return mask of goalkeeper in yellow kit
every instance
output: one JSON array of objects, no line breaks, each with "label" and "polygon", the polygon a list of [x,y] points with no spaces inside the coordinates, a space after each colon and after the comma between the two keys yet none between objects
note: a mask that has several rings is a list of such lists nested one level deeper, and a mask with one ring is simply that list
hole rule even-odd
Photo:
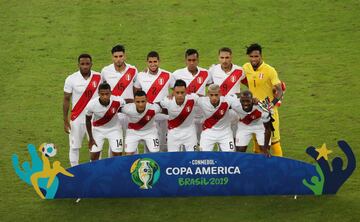
[{"label": "goalkeeper in yellow kit", "polygon": [[[275,121],[273,122],[274,130],[271,140],[271,151],[272,155],[277,156],[283,156],[282,149],[280,143],[279,118],[278,110],[277,105],[281,99],[283,94],[282,83],[279,79],[276,70],[262,60],[262,47],[258,44],[254,43],[248,47],[246,52],[249,59],[248,63],[244,64],[243,68],[246,74],[249,89],[253,94],[257,98],[262,101],[267,97],[269,97],[274,112],[273,117]],[[257,153],[261,153],[261,150],[255,141],[254,150]]]}]

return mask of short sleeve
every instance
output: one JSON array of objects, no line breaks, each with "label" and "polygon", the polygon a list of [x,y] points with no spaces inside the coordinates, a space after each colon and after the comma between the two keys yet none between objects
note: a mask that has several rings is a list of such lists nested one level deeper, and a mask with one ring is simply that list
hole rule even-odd
[{"label": "short sleeve", "polygon": [[230,96],[226,96],[226,100],[227,100],[231,107],[235,112],[240,113],[242,109],[242,106],[239,99],[238,99],[236,95],[228,95]]},{"label": "short sleeve", "polygon": [[70,76],[66,78],[64,86],[64,92],[68,93],[72,93],[73,91],[71,82],[70,77]]},{"label": "short sleeve", "polygon": [[196,102],[198,101],[200,97],[196,94],[195,93],[191,93],[190,96],[193,100],[194,98],[195,103]]},{"label": "short sleeve", "polygon": [[206,96],[204,97],[199,97],[197,101],[197,105],[200,107],[203,107],[208,97]]},{"label": "short sleeve", "polygon": [[137,88],[142,88],[140,83],[139,78],[141,74],[141,72],[137,74],[134,78],[134,87]]},{"label": "short sleeve", "polygon": [[168,109],[169,107],[169,105],[171,101],[169,98],[166,97],[161,101],[160,102],[161,107]]},{"label": "short sleeve", "polygon": [[93,111],[93,107],[92,109],[93,105],[93,104],[90,100],[90,102],[86,108],[85,112],[86,116],[92,116],[94,112]]},{"label": "short sleeve", "polygon": [[101,70],[100,75],[101,73],[101,78],[103,81],[107,79],[103,78],[105,77],[105,67]]},{"label": "short sleeve", "polygon": [[171,75],[170,77],[169,84],[170,88],[174,88],[174,85],[176,81],[175,75]]},{"label": "short sleeve", "polygon": [[133,79],[133,83],[135,83],[137,80],[138,75],[138,71],[136,67],[134,67],[135,71],[135,74]]},{"label": "short sleeve", "polygon": [[129,114],[129,109],[131,105],[131,102],[130,104],[126,104],[122,107],[120,112],[125,114]]},{"label": "short sleeve", "polygon": [[161,107],[157,104],[152,104],[152,108],[154,109],[155,113],[161,113],[162,111]]},{"label": "short sleeve", "polygon": [[213,74],[214,72],[215,66],[213,63],[213,65],[209,67],[208,74],[209,74],[208,77],[208,84],[212,84],[213,82]]},{"label": "short sleeve", "polygon": [[113,96],[113,100],[121,102],[120,103],[120,107],[124,107],[124,106],[126,103],[125,99],[120,96]]},{"label": "short sleeve", "polygon": [[281,82],[278,77],[278,75],[275,69],[272,68],[270,72],[270,80],[272,85],[276,85],[281,83]]},{"label": "short sleeve", "polygon": [[208,75],[206,81],[206,85],[209,85],[213,83],[212,76],[211,76],[209,71],[207,71]]}]

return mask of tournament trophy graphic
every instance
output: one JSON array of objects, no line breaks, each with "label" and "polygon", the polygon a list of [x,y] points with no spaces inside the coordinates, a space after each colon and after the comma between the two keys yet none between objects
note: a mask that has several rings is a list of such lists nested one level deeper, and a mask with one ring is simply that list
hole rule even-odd
[{"label": "tournament trophy graphic", "polygon": [[133,182],[138,185],[141,189],[151,189],[154,184],[156,183],[159,178],[160,170],[159,165],[153,160],[149,158],[144,158],[140,159],[137,159],[132,165],[130,171],[132,178]]},{"label": "tournament trophy graphic", "polygon": [[149,186],[151,189],[151,185],[149,185],[149,182],[152,180],[153,176],[153,171],[151,167],[150,166],[150,161],[148,160],[141,160],[139,164],[140,164],[139,170],[138,171],[139,177],[142,183],[144,184],[139,188],[144,189],[149,189]]}]

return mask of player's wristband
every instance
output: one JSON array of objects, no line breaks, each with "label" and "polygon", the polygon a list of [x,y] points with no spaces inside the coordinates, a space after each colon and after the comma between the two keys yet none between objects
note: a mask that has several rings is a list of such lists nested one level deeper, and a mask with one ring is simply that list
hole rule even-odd
[{"label": "player's wristband", "polygon": [[277,103],[278,101],[279,103],[279,99],[278,98],[274,98],[272,102],[271,103],[275,106]]}]

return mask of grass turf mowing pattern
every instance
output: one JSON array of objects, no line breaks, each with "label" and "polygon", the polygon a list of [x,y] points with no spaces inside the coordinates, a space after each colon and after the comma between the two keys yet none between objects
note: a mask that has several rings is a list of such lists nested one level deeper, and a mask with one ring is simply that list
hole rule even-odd
[{"label": "grass turf mowing pattern", "polygon": [[[217,62],[217,49],[223,46],[231,47],[234,52],[234,63],[241,65],[246,61],[245,46],[253,42],[258,42],[264,46],[264,60],[275,67],[288,87],[283,104],[280,110],[282,145],[286,156],[299,160],[312,161],[304,152],[307,145],[319,146],[324,142],[335,152],[329,156],[342,155],[336,145],[337,139],[345,139],[353,148],[358,159],[357,145],[360,141],[359,115],[356,109],[360,107],[360,97],[355,95],[359,87],[360,23],[358,14],[360,7],[358,1],[295,1],[230,1],[226,2],[206,1],[98,1],[89,2],[75,1],[0,1],[0,46],[0,84],[2,91],[0,102],[0,147],[2,151],[0,157],[0,217],[2,221],[46,218],[50,221],[78,219],[89,221],[118,219],[124,221],[157,220],[188,221],[232,221],[236,220],[259,221],[277,220],[282,221],[296,220],[352,221],[359,218],[360,198],[359,186],[360,176],[357,170],[336,196],[316,197],[299,197],[296,201],[289,197],[223,197],[136,199],[97,199],[83,200],[77,205],[71,200],[41,201],[32,188],[18,179],[11,165],[11,154],[17,153],[21,161],[28,160],[26,146],[29,142],[38,145],[46,141],[56,143],[60,150],[56,158],[68,168],[68,140],[63,131],[62,114],[63,85],[66,76],[76,71],[77,56],[84,51],[93,55],[93,69],[99,71],[102,67],[111,63],[110,48],[118,42],[126,45],[128,62],[137,66],[140,71],[144,68],[146,55],[151,49],[160,52],[162,68],[172,71],[183,66],[184,50],[193,46],[200,51],[200,66],[207,67]],[[80,155],[82,163],[89,160],[85,143]]]}]

